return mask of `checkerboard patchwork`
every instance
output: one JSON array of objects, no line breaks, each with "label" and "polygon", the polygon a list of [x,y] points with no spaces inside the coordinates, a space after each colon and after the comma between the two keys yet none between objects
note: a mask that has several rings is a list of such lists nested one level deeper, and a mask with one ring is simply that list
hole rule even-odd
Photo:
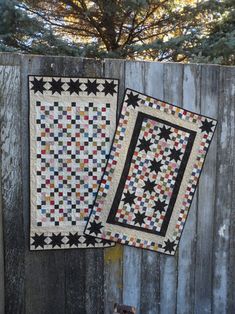
[{"label": "checkerboard patchwork", "polygon": [[78,247],[104,247],[112,245],[110,241],[95,239],[83,234],[84,228],[94,201],[103,170],[106,164],[114,131],[117,109],[117,103],[118,81],[113,79],[77,78],[29,76],[30,113],[30,151],[31,185],[31,217],[30,244],[31,249],[52,249]]},{"label": "checkerboard patchwork", "polygon": [[[145,118],[143,121],[139,138],[132,158],[129,172],[125,184],[121,200],[115,218],[116,221],[134,226],[139,226],[144,229],[160,231],[163,220],[172,195],[180,165],[181,157],[184,154],[189,136],[187,132],[170,127],[171,135],[171,139],[167,141],[161,137],[161,130],[164,130],[164,124],[151,120]],[[159,182],[156,186],[151,183],[155,181]],[[148,155],[148,150],[151,146],[151,150]],[[177,145],[177,150],[173,149]],[[147,143],[147,146],[142,146]]]},{"label": "checkerboard patchwork", "polygon": [[173,255],[177,247],[202,168],[216,125],[215,120],[180,108],[128,89],[126,93],[121,114],[109,160],[101,183],[93,210],[86,227],[85,234],[98,236],[102,239],[110,240]]}]

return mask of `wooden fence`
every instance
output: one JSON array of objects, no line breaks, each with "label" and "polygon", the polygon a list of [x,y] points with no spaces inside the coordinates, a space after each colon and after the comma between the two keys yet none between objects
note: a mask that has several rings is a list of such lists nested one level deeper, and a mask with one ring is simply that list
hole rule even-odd
[{"label": "wooden fence", "polygon": [[[0,54],[1,156],[0,264],[0,312],[10,314],[24,313],[31,314],[56,314],[73,313],[80,314],[111,313],[115,302],[136,306],[138,314],[202,314],[206,313],[221,314],[235,313],[235,222],[234,197],[235,193],[234,180],[234,148],[235,68],[210,65],[163,63],[114,60],[100,60],[63,57]],[[120,103],[125,87],[129,87],[183,107],[218,119],[218,125],[189,215],[178,250],[175,257],[118,245],[110,249],[84,249],[33,252],[29,252],[29,152],[27,74],[50,75],[96,76],[120,78]]]}]

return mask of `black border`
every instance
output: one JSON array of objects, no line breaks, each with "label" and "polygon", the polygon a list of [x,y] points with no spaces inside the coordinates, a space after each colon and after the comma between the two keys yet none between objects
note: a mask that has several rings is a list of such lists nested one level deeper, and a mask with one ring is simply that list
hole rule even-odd
[{"label": "black border", "polygon": [[[122,173],[110,211],[106,222],[111,224],[120,225],[132,229],[140,230],[147,233],[150,233],[162,236],[165,236],[170,220],[178,194],[184,174],[189,158],[197,132],[188,129],[184,127],[179,126],[169,122],[139,111],[137,117],[135,126],[133,130],[132,136],[128,150],[126,159],[124,163],[124,167]],[[131,164],[132,159],[138,140],[144,118],[150,119],[159,122],[163,124],[186,132],[190,134],[186,147],[178,172],[173,190],[172,196],[169,203],[160,231],[149,229],[144,228],[140,226],[136,226],[125,223],[119,222],[115,220],[115,216],[122,196],[125,184],[129,171]]]},{"label": "black border", "polygon": [[[203,161],[200,174],[199,175],[196,187],[194,191],[193,192],[191,201],[185,220],[185,224],[192,204],[195,193],[198,187],[200,178],[210,146],[212,142],[217,126],[218,122],[218,120],[205,115],[200,113],[194,112],[173,104],[169,102],[165,101],[162,100],[149,95],[130,88],[125,88],[118,116],[118,121],[119,119],[125,102],[125,98],[127,94],[127,91],[131,91],[144,96],[164,103],[186,111],[199,116],[210,119],[217,123],[215,125],[214,131],[212,134],[211,140],[206,151],[204,160]],[[164,252],[158,251],[144,247],[140,247],[131,245],[127,243],[122,243],[122,239],[115,238],[110,241],[114,241],[117,243],[122,244],[120,245],[130,246],[137,249],[144,249],[144,250],[153,252],[165,255],[174,256],[179,246],[179,243],[181,239],[184,229],[184,225],[183,228],[179,236],[179,239],[175,251],[174,249],[174,254],[169,254]],[[91,211],[84,229],[84,234],[86,234],[86,230],[88,226],[90,218],[92,214],[92,211]],[[104,177],[106,174],[106,170],[105,168],[103,175],[102,175],[98,191],[99,192],[100,187]],[[116,128],[111,146],[112,147],[114,142],[116,133],[118,127],[117,123]],[[93,204],[95,204],[97,200],[98,192],[97,194]],[[109,158],[108,158],[106,166],[106,168],[109,161]],[[100,236],[95,236],[101,238],[103,238]],[[109,156],[110,158],[110,153]]]},{"label": "black border", "polygon": [[[29,194],[29,244],[28,242],[30,252],[45,251],[58,251],[65,250],[92,249],[106,249],[111,248],[115,246],[116,242],[109,240],[110,241],[112,245],[104,247],[85,247],[69,248],[71,247],[65,248],[55,248],[43,249],[43,248],[39,250],[31,249],[31,194],[31,188],[30,184],[31,182],[30,178],[31,174],[31,167],[30,157],[31,153],[30,140],[31,133],[30,132],[30,112],[31,114],[30,108],[31,110],[30,101],[30,82],[29,78],[32,77],[41,77],[64,78],[75,78],[80,79],[78,78],[91,79],[103,79],[114,80],[118,81],[117,91],[116,112],[116,127],[114,132],[114,136],[117,128],[119,108],[118,110],[118,101],[120,94],[120,79],[118,78],[105,77],[87,76],[82,76],[58,75],[53,75],[31,74],[27,74],[28,105],[28,134],[29,156],[29,183],[28,181]],[[109,152],[105,168],[106,168],[110,154]],[[88,218],[87,222],[89,221],[92,210],[91,210],[89,215]],[[111,150],[113,143],[114,138],[111,142],[110,149]],[[84,229],[83,234],[85,234],[85,229],[87,225],[85,225]],[[102,180],[103,176],[102,174],[101,180],[100,183]],[[97,199],[95,198],[94,202]],[[99,185],[98,190],[100,186],[101,185]]]}]

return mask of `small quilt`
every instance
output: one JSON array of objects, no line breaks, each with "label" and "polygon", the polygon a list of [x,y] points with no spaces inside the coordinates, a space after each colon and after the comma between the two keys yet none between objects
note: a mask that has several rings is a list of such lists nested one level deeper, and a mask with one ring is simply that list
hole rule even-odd
[{"label": "small quilt", "polygon": [[103,171],[106,164],[115,130],[117,109],[118,80],[102,78],[48,77],[29,76],[30,124],[30,183],[31,205],[30,250],[102,247],[108,247],[114,244],[104,239],[99,239],[83,234],[85,226],[95,198]]},{"label": "small quilt", "polygon": [[101,183],[93,210],[86,227],[85,234],[99,237],[106,240],[110,240],[133,246],[152,250],[172,255],[175,253],[193,197],[203,165],[217,122],[213,119],[188,111],[178,107],[139,93],[127,88],[121,114],[106,170]]}]

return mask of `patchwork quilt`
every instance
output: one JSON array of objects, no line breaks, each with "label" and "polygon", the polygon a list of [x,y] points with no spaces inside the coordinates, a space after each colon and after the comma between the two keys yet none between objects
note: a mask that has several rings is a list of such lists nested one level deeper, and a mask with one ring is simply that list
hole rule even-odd
[{"label": "patchwork quilt", "polygon": [[109,240],[133,246],[152,250],[167,254],[174,255],[183,229],[203,165],[217,122],[213,119],[197,114],[127,88],[121,114],[108,162],[91,215],[86,227],[85,234],[89,236],[94,236],[104,240]]},{"label": "patchwork quilt", "polygon": [[31,200],[30,245],[30,250],[106,247],[113,245],[110,241],[83,234],[84,229],[96,195],[107,160],[115,130],[117,111],[118,80],[106,78],[90,78],[29,76],[30,132],[30,196]]}]

